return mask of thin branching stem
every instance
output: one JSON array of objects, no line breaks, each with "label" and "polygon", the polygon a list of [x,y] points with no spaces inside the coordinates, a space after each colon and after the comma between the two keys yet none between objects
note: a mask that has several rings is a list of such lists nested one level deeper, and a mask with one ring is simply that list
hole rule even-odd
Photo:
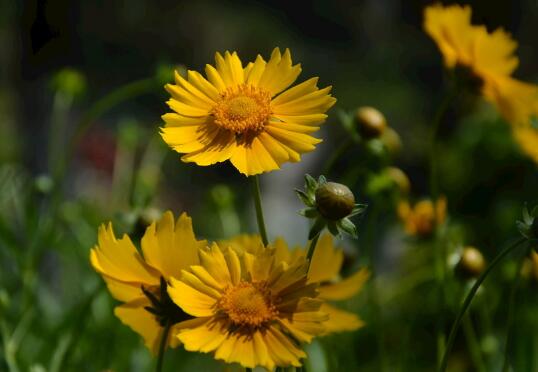
[{"label": "thin branching stem", "polygon": [[492,270],[506,256],[522,244],[528,240],[525,238],[521,238],[514,243],[500,252],[486,268],[476,281],[465,298],[451,329],[439,369],[440,372],[445,372],[448,365],[448,358],[454,343],[457,332],[461,324],[463,318],[481,284],[482,284]]},{"label": "thin branching stem", "polygon": [[520,283],[521,279],[521,271],[525,257],[525,255],[522,255],[517,266],[517,270],[515,274],[515,277],[511,285],[510,293],[509,298],[508,311],[506,325],[507,330],[506,333],[506,337],[504,357],[503,367],[502,372],[508,372],[510,368],[510,349],[513,337],[513,323],[516,309],[515,307],[516,297],[516,293]]}]

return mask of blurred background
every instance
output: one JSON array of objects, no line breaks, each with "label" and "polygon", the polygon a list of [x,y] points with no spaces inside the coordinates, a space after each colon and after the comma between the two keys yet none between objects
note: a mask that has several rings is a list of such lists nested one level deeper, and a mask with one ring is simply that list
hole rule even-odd
[{"label": "blurred background", "polygon": [[[429,195],[429,124],[446,91],[441,57],[435,45],[422,30],[422,12],[428,1],[367,0],[363,1],[185,1],[111,0],[105,1],[30,0],[0,2],[0,316],[3,353],[0,370],[65,371],[146,371],[153,361],[138,336],[113,317],[114,302],[88,264],[89,249],[95,244],[98,224],[112,220],[117,233],[132,233],[136,242],[147,224],[167,209],[192,215],[197,236],[217,240],[243,232],[257,232],[247,179],[227,163],[206,168],[180,162],[179,155],[167,149],[158,134],[168,97],[162,86],[172,80],[173,68],[202,70],[206,63],[213,63],[215,51],[237,51],[244,63],[260,54],[267,59],[273,47],[290,48],[293,60],[304,67],[299,81],[319,75],[321,86],[331,85],[338,101],[318,136],[325,141],[299,163],[283,165],[282,170],[261,176],[265,210],[270,237],[283,236],[292,244],[305,245],[309,223],[296,213],[301,206],[292,189],[302,187],[305,172],[316,176],[328,169],[327,178],[350,185],[358,202],[370,204],[368,211],[358,222],[359,241],[342,241],[348,255],[343,276],[363,265],[375,267],[375,275],[361,295],[341,306],[358,312],[368,325],[357,332],[326,337],[309,347],[314,371],[432,371],[435,364],[434,322],[442,313],[448,327],[468,282],[460,281],[444,309],[436,308],[428,241],[418,243],[405,238],[393,207],[400,196],[384,171],[388,165],[400,167],[410,179],[412,201]],[[438,150],[440,191],[448,198],[449,222],[447,243],[455,253],[462,245],[475,245],[489,260],[502,248],[501,243],[518,235],[515,226],[524,202],[535,203],[538,184],[536,165],[522,153],[494,109],[475,97],[459,96],[441,123]],[[519,43],[520,66],[515,75],[526,81],[536,81],[538,4],[534,0],[500,1],[472,1],[474,22],[486,24],[490,30],[503,26]],[[500,269],[492,291],[476,305],[490,309],[487,319],[477,310],[476,328],[487,371],[496,371],[500,362],[506,312],[501,304],[517,266],[509,262]],[[516,371],[538,371],[538,350],[535,284],[526,281],[519,297],[525,302],[516,319],[517,342],[513,352]],[[349,135],[342,121],[362,105],[375,106],[386,116],[393,137],[362,146],[348,146],[334,165],[327,162]],[[167,369],[186,371],[221,368],[210,358],[178,350],[167,354]],[[477,366],[462,337],[457,344],[451,364],[454,371],[475,371]],[[375,307],[369,299],[372,292],[379,292]]]}]

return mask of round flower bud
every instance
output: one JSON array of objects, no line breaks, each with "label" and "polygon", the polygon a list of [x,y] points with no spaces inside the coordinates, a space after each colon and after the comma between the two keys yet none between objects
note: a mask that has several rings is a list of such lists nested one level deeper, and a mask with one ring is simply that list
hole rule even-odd
[{"label": "round flower bud", "polygon": [[406,174],[399,168],[395,167],[386,167],[386,173],[398,188],[402,194],[408,194],[411,188],[410,181]]},{"label": "round flower bud", "polygon": [[380,139],[383,144],[386,148],[389,154],[395,155],[401,151],[402,146],[402,142],[400,137],[398,133],[392,128],[388,127],[384,132]]},{"label": "round flower bud", "polygon": [[481,252],[477,249],[469,246],[464,248],[458,265],[458,269],[467,276],[471,277],[475,277],[481,274],[485,268],[486,264],[485,260]]},{"label": "round flower bud", "polygon": [[353,194],[349,188],[342,184],[332,182],[328,182],[319,186],[315,192],[316,204],[319,213],[325,218],[332,220],[338,220],[345,217],[351,213],[355,205],[355,199]]},{"label": "round flower bud", "polygon": [[372,107],[365,106],[357,109],[355,117],[360,133],[364,138],[368,139],[377,138],[381,136],[385,130],[387,126],[386,120],[383,114],[378,110]]}]

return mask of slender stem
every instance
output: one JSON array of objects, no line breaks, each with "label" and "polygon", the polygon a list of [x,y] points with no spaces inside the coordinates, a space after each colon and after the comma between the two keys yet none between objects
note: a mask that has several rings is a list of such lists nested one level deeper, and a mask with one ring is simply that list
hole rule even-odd
[{"label": "slender stem", "polygon": [[310,265],[310,262],[313,256],[318,240],[320,236],[320,232],[318,232],[311,241],[309,247],[307,254],[307,258]]},{"label": "slender stem", "polygon": [[441,372],[445,372],[448,364],[448,358],[454,343],[457,331],[466,312],[480,286],[487,277],[493,268],[506,256],[516,248],[526,241],[526,238],[522,238],[500,252],[486,268],[482,274],[478,278],[466,297],[461,307],[454,323],[451,329],[447,343],[441,363],[439,370]]},{"label": "slender stem", "polygon": [[259,179],[258,175],[256,175],[251,177],[252,183],[252,187],[254,198],[256,212],[257,222],[259,230],[264,246],[268,246],[268,239],[264,220],[261,196]]},{"label": "slender stem", "polygon": [[509,362],[510,346],[512,342],[513,334],[513,324],[515,312],[516,293],[520,283],[521,279],[521,269],[526,255],[522,255],[517,266],[516,276],[513,281],[511,286],[509,298],[508,308],[508,312],[506,324],[507,331],[505,349],[503,367],[502,372],[509,372],[510,363]]},{"label": "slender stem", "polygon": [[[437,216],[437,206],[438,192],[436,139],[439,128],[443,118],[454,97],[454,91],[452,88],[445,96],[442,101],[435,114],[432,124],[431,124],[429,157],[430,169],[430,191],[434,208],[434,216]],[[434,243],[436,281],[438,289],[439,298],[438,299],[440,307],[444,307],[444,268],[446,259],[444,250],[436,243]],[[442,353],[445,347],[444,317],[440,315],[437,320],[436,330],[437,354],[437,361],[439,367]]]},{"label": "slender stem", "polygon": [[430,144],[429,154],[430,172],[430,190],[432,198],[435,201],[438,195],[437,163],[437,159],[436,142],[438,132],[443,118],[445,114],[451,103],[455,97],[455,92],[452,88],[445,96],[442,101],[435,114],[431,125],[430,138],[429,142]]},{"label": "slender stem", "polygon": [[156,372],[161,372],[162,370],[163,363],[166,346],[168,338],[168,335],[172,325],[171,321],[169,320],[164,328],[161,338],[159,347],[158,360],[157,358]]},{"label": "slender stem", "polygon": [[469,313],[463,319],[463,328],[468,346],[470,351],[471,357],[475,366],[477,372],[487,372],[483,359],[476,333]]}]

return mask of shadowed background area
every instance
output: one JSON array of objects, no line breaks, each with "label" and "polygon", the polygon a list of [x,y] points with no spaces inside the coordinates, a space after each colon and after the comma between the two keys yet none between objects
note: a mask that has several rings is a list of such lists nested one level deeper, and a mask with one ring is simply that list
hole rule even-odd
[{"label": "shadowed background area", "polygon": [[[318,135],[324,141],[301,161],[261,177],[268,231],[272,237],[283,236],[292,244],[305,244],[309,223],[295,212],[302,207],[292,190],[302,186],[305,172],[317,176],[348,135],[339,122],[338,112],[353,112],[358,106],[371,105],[380,109],[401,139],[402,147],[389,161],[404,170],[410,179],[413,198],[428,196],[428,126],[446,90],[441,57],[435,45],[422,30],[422,12],[428,1],[369,0],[365,1],[162,1],[136,0],[80,1],[54,0],[49,1],[7,1],[0,4],[0,269],[0,313],[5,360],[0,359],[0,371],[14,358],[22,370],[149,370],[152,359],[135,334],[118,322],[111,313],[115,302],[99,286],[100,278],[90,269],[87,258],[100,222],[113,220],[118,233],[129,232],[139,237],[146,225],[166,209],[192,214],[196,233],[209,239],[225,238],[241,232],[257,232],[247,180],[228,163],[205,168],[180,162],[178,153],[168,150],[158,134],[168,97],[162,86],[172,80],[172,69],[201,71],[206,63],[214,63],[214,51],[237,51],[244,64],[260,54],[267,59],[273,47],[290,48],[294,62],[303,64],[299,82],[318,75],[322,86],[331,85],[338,101]],[[455,244],[471,244],[481,248],[486,258],[492,258],[502,242],[516,234],[515,224],[524,201],[535,202],[538,179],[536,165],[519,151],[508,128],[491,107],[473,97],[460,97],[441,124],[439,140],[439,185],[447,197]],[[360,314],[368,325],[357,332],[324,338],[309,347],[315,371],[361,370],[379,372],[381,352],[385,370],[431,371],[436,359],[432,325],[436,314],[429,284],[418,283],[416,291],[405,292],[391,284],[381,296],[381,310],[370,305],[371,288],[344,305]],[[412,265],[425,255],[409,249],[397,220],[392,197],[376,190],[371,181],[383,166],[371,165],[366,175],[352,170],[370,156],[350,147],[326,177],[349,184],[358,202],[371,205],[358,224],[359,241],[342,241],[347,253],[346,272],[368,262],[362,252],[373,250],[379,286],[402,279],[401,266]],[[494,2],[483,0],[473,2],[473,22],[487,24],[489,31],[502,26],[519,42],[517,77],[529,81],[538,80],[536,29],[538,9],[535,1]],[[211,358],[178,350],[168,355],[168,370],[193,370],[218,368]],[[484,353],[494,364],[500,334],[482,327]],[[455,350],[454,371],[472,371],[472,364],[464,346]],[[530,342],[515,351],[521,371],[530,366],[529,356],[538,346]],[[9,339],[16,328],[25,331],[12,352]],[[492,315],[492,323],[506,319],[503,308]],[[504,291],[485,302],[499,305]],[[501,271],[508,276],[516,269],[508,265]]]}]

